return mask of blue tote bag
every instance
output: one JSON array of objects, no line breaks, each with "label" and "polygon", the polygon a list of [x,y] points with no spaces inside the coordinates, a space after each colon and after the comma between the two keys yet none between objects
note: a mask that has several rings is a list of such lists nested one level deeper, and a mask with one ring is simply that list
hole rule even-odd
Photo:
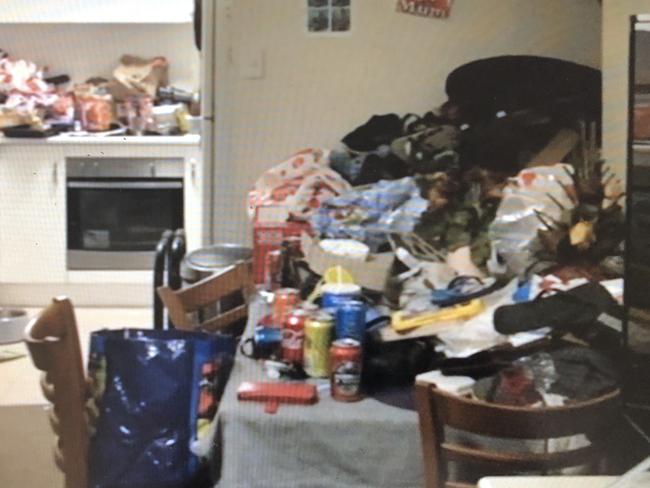
[{"label": "blue tote bag", "polygon": [[213,417],[232,366],[236,345],[235,339],[229,336],[213,335],[197,332],[125,329],[100,331],[92,334],[90,345],[89,371],[93,393],[99,412],[99,416],[90,450],[90,476],[92,488],[115,488],[119,487],[156,488],[199,486],[209,481],[206,468],[190,450],[190,445]]}]

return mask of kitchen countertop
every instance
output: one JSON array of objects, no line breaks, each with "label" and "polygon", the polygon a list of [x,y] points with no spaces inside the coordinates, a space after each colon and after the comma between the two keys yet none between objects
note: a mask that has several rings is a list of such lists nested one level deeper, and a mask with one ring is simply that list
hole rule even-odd
[{"label": "kitchen countertop", "polygon": [[198,145],[200,142],[200,135],[196,134],[190,134],[174,136],[84,136],[70,135],[66,133],[47,138],[8,138],[0,135],[0,145],[47,145],[51,144],[64,145]]}]

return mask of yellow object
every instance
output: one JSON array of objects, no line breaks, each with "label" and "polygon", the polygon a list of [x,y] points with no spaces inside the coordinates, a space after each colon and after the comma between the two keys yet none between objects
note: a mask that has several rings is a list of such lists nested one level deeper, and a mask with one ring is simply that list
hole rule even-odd
[{"label": "yellow object", "polygon": [[483,301],[479,299],[474,299],[470,301],[449,307],[446,307],[436,311],[410,314],[401,311],[395,312],[391,315],[391,325],[394,330],[400,332],[410,330],[422,326],[438,322],[455,320],[468,319],[483,311],[485,307]]},{"label": "yellow object", "polygon": [[200,419],[197,419],[197,437],[198,439],[202,439],[205,435],[209,433],[209,430],[211,422],[210,420],[202,418],[198,418]]},{"label": "yellow object", "polygon": [[352,275],[346,269],[339,265],[335,265],[326,269],[323,275],[324,282],[329,284],[332,283],[355,283]]},{"label": "yellow object", "polygon": [[316,285],[313,291],[307,299],[308,302],[312,302],[321,295],[321,287],[325,284],[339,284],[344,283],[355,284],[354,279],[350,272],[340,265],[336,265],[326,269],[321,280]]},{"label": "yellow object", "polygon": [[596,240],[593,222],[584,221],[580,221],[571,228],[569,234],[571,246],[572,245],[583,251],[589,248]]}]

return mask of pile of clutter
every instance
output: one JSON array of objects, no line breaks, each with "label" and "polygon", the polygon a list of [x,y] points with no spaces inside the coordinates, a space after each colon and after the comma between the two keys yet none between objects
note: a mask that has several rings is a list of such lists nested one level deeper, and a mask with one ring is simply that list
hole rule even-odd
[{"label": "pile of clutter", "polygon": [[20,137],[48,136],[67,131],[103,133],[111,130],[136,134],[150,133],[167,135],[183,133],[189,130],[189,114],[197,115],[198,99],[195,94],[170,86],[168,80],[169,62],[163,57],[145,59],[129,55],[123,55],[110,80],[96,76],[66,89],[70,79],[68,75],[47,76],[47,68],[41,68],[31,61],[11,58],[8,53],[0,50],[0,128],[7,136]]},{"label": "pile of clutter", "polygon": [[[611,321],[620,323],[624,221],[621,184],[598,157],[599,90],[593,87],[599,80],[590,68],[544,58],[508,56],[471,63],[449,75],[447,90],[451,99],[438,109],[420,116],[376,115],[343,137],[341,149],[305,149],[263,174],[249,195],[249,214],[254,223],[254,275],[259,287],[268,291],[293,287],[308,306],[319,306],[324,287],[355,288],[366,313],[362,337],[336,334],[336,338],[357,340],[364,350],[365,384],[410,381],[417,374],[439,366],[445,360],[467,358],[508,344],[513,349],[570,333],[589,346],[614,355],[621,334],[611,328]],[[521,67],[514,79],[494,84],[494,93],[482,93],[490,102],[486,109],[458,99],[466,77],[504,65]],[[543,107],[535,103],[541,95],[529,87],[545,83],[539,69],[524,83],[520,78],[528,65],[569,72],[581,82],[557,86],[552,94],[546,90]],[[320,317],[320,322],[334,321],[333,330],[346,329],[337,309],[331,319]]]}]

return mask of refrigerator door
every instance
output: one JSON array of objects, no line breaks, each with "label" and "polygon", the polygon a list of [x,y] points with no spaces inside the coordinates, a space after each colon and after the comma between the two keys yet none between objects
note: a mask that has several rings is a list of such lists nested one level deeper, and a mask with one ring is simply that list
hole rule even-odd
[{"label": "refrigerator door", "polygon": [[203,240],[202,245],[207,245],[214,241],[214,181],[215,149],[214,145],[215,135],[214,119],[215,109],[215,70],[216,66],[215,51],[216,0],[197,0],[196,4],[200,5],[200,16],[201,25],[200,30],[201,40],[200,63],[201,121],[201,158],[203,169],[203,215],[206,219],[204,226]]}]

